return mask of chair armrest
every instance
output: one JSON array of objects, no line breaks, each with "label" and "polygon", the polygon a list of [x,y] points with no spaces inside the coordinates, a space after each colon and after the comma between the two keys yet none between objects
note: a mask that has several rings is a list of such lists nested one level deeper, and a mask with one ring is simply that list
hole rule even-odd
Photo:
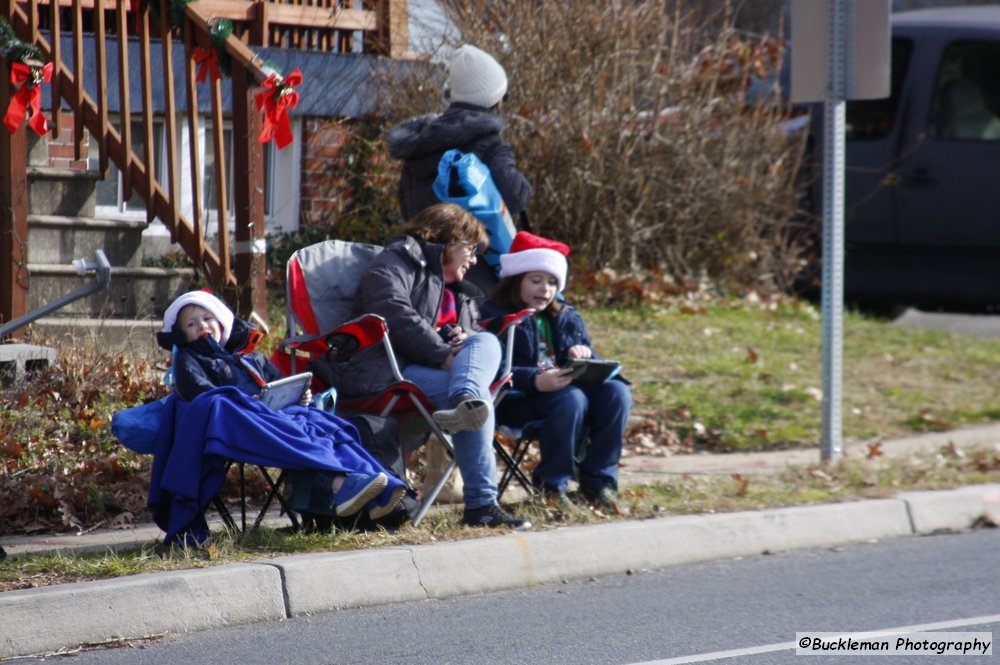
[{"label": "chair armrest", "polygon": [[366,314],[345,323],[332,331],[321,334],[305,334],[287,337],[280,341],[278,347],[282,352],[291,349],[315,353],[325,353],[329,347],[329,340],[336,335],[341,334],[348,335],[358,343],[358,351],[379,342],[388,336],[388,330],[384,319],[378,315]]},{"label": "chair armrest", "polygon": [[283,353],[291,351],[301,351],[311,353],[323,353],[326,349],[326,335],[304,335],[289,336],[279,341],[278,350]]},{"label": "chair armrest", "polygon": [[349,335],[357,341],[359,350],[388,339],[388,327],[384,318],[374,314],[364,314],[343,324],[334,330],[324,335],[324,340],[339,334]]},{"label": "chair armrest", "polygon": [[327,354],[333,345],[332,340],[336,337],[347,337],[352,342],[342,347],[347,349],[347,354],[353,354],[380,343],[384,348],[391,371],[396,381],[404,381],[391,344],[387,323],[383,317],[373,314],[365,314],[343,324],[322,337],[325,343],[322,351]]},{"label": "chair armrest", "polygon": [[508,333],[514,327],[521,324],[526,317],[536,314],[534,308],[526,308],[518,312],[486,319],[480,322],[481,327],[500,337],[506,332]]},{"label": "chair armrest", "polygon": [[[501,380],[494,383],[495,388],[505,383],[509,384],[513,365],[513,356],[514,336],[517,326],[521,325],[526,318],[535,314],[535,310],[531,308],[526,308],[518,312],[492,318],[481,322],[482,327],[504,340],[504,355],[499,374]],[[497,390],[493,389],[495,395]]]}]

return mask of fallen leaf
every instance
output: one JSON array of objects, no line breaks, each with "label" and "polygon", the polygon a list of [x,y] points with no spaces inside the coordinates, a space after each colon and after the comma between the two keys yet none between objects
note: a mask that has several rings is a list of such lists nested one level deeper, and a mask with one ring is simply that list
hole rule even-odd
[{"label": "fallen leaf", "polygon": [[809,471],[811,476],[824,480],[828,481],[832,480],[831,476],[818,468],[814,468]]},{"label": "fallen leaf", "polygon": [[966,453],[960,448],[952,441],[948,441],[950,442],[943,448],[943,452],[947,455],[954,458],[958,459],[962,459],[966,457]]}]

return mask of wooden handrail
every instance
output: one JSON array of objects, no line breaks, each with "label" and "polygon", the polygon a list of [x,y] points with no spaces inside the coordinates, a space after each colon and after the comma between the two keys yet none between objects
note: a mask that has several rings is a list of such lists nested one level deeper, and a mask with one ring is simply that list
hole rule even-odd
[{"label": "wooden handrail", "polygon": [[[259,140],[262,119],[253,101],[260,84],[272,73],[248,43],[334,50],[350,47],[356,31],[371,35],[374,52],[389,42],[385,16],[400,24],[400,7],[405,12],[406,0],[379,0],[377,11],[345,9],[261,0],[197,0],[183,5],[183,24],[178,29],[168,26],[169,0],[144,0],[134,6],[130,0],[0,0],[0,8],[20,40],[35,44],[53,67],[50,110],[56,130],[63,125],[62,108],[71,110],[76,160],[86,159],[84,142],[88,134],[98,152],[100,173],[105,174],[111,162],[119,169],[126,201],[135,193],[146,202],[147,219],[158,218],[210,282],[245,316],[255,311],[266,320],[264,241],[264,152]],[[206,241],[206,215],[199,142],[198,88],[193,48],[224,49],[231,62],[232,163],[240,165],[227,175],[221,81],[208,82],[212,110],[208,119],[213,133],[212,154],[217,177],[215,191],[218,232],[213,246]],[[26,129],[20,128],[15,142],[0,141],[0,157],[8,162],[8,179],[0,179],[0,191],[21,205],[0,223],[4,237],[25,235],[26,199],[16,197],[27,186],[24,163],[16,164]],[[26,288],[18,281],[20,271],[1,274],[0,317],[15,318],[24,314]],[[165,172],[159,173],[154,143],[153,88],[164,91]],[[176,113],[174,77],[182,76],[189,111],[183,118]],[[212,40],[212,28],[219,19],[232,19],[234,31],[221,44]],[[0,242],[0,265],[15,259],[21,267],[24,259],[12,242]],[[141,103],[141,142],[133,132],[131,106],[137,94]],[[185,63],[175,70],[172,58],[174,38],[183,40]],[[190,157],[182,163],[176,150],[185,129],[190,138]],[[183,209],[180,182],[193,182],[191,207]],[[116,91],[120,106],[117,122],[109,117],[108,98]],[[85,66],[85,29],[93,42],[92,65]],[[163,55],[157,68],[151,50],[155,32]],[[138,61],[129,61],[129,39],[138,37]],[[63,37],[69,34],[72,67],[64,60]],[[141,91],[130,90],[130,72],[138,72]],[[109,80],[106,73],[117,58],[118,80]],[[227,227],[231,214],[235,221],[235,239],[231,241]],[[231,207],[227,185],[227,177],[233,178]],[[0,100],[8,98],[12,90],[7,85]],[[108,39],[117,41],[117,48],[108,50]],[[165,20],[154,20],[153,3],[157,5],[156,13]],[[96,100],[85,90],[95,90]]]},{"label": "wooden handrail", "polygon": [[[226,19],[248,27],[263,22],[261,30],[265,32],[268,26],[301,31],[334,31],[353,32],[357,31],[373,33],[379,32],[379,11],[291,4],[269,0],[198,0],[199,9],[205,14],[217,19]],[[38,0],[31,2],[17,0],[18,4],[26,5],[30,8],[41,6],[50,6],[50,16],[58,8],[78,10],[99,16],[100,12],[92,12],[96,7],[103,7],[105,11],[120,13],[118,0]],[[242,25],[236,25],[237,32],[242,32]],[[258,40],[259,45],[266,45]]]}]

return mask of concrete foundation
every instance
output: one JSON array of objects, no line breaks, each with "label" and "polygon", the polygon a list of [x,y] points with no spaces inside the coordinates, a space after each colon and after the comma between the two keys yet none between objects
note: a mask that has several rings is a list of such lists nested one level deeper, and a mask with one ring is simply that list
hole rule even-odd
[{"label": "concrete foundation", "polygon": [[56,349],[48,347],[24,344],[1,344],[0,349],[0,386],[8,387],[32,373],[48,367],[57,360],[58,354]]}]

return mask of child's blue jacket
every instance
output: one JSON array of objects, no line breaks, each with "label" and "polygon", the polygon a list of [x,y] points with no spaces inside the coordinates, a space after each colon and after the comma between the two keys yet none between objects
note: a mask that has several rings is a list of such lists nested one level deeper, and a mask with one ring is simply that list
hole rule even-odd
[{"label": "child's blue jacket", "polygon": [[260,394],[260,385],[246,365],[266,383],[283,377],[281,373],[266,357],[254,350],[262,334],[243,320],[235,317],[229,339],[224,348],[209,337],[204,336],[192,342],[187,342],[181,331],[156,334],[160,346],[168,350],[175,349],[173,365],[174,392],[183,400],[190,401],[200,394],[220,386],[232,386],[250,395]]},{"label": "child's blue jacket", "polygon": [[[513,370],[513,388],[524,393],[535,393],[535,377],[541,370],[538,364],[540,337],[535,316],[529,316],[517,327],[514,337]],[[568,349],[575,345],[584,345],[590,347],[595,358],[600,357],[592,346],[590,337],[582,317],[574,307],[564,303],[559,313],[550,319],[552,328],[554,361],[557,366],[566,362]],[[520,308],[502,308],[490,301],[485,301],[480,307],[483,323],[487,329],[492,329],[488,320],[519,312]],[[505,341],[505,336],[500,336],[501,343]]]}]

